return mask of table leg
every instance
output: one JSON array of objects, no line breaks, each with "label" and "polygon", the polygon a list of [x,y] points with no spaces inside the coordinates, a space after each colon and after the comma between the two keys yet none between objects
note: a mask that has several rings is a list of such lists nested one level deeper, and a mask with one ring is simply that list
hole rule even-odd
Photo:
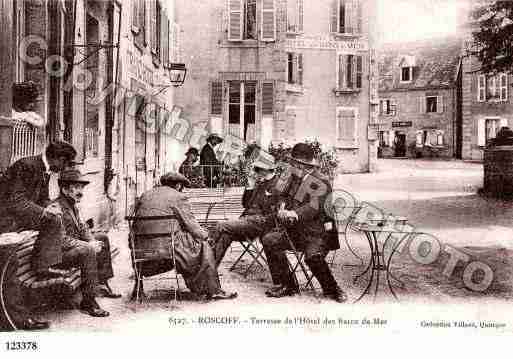
[{"label": "table leg", "polygon": [[369,263],[363,272],[362,272],[355,277],[353,279],[353,284],[357,284],[356,283],[360,277],[361,277],[367,273],[373,264],[374,262],[374,258],[373,260],[374,253],[373,248],[372,241],[373,240],[369,239],[369,236],[366,231],[365,233],[365,237],[369,243],[369,246],[371,250],[371,258],[369,259]]},{"label": "table leg", "polygon": [[368,292],[372,284],[374,278],[375,264],[375,249],[372,240],[367,232],[365,232],[367,240],[368,240],[371,251],[371,259],[369,263],[369,265],[365,271],[356,278],[363,276],[362,275],[365,273],[371,268],[371,275],[368,283],[367,286],[363,292],[354,302],[355,303],[362,299]]},{"label": "table leg", "polygon": [[373,266],[373,270],[377,268],[376,279],[376,283],[374,296],[374,300],[376,299],[379,288],[379,285],[380,271],[382,267],[381,262],[381,257],[383,254],[383,252],[379,253],[379,248],[377,240],[377,236],[375,232],[372,232],[372,235],[374,243],[374,250],[377,262],[377,266]]},{"label": "table leg", "polygon": [[396,300],[398,300],[398,298],[394,290],[392,284],[391,286],[390,277],[391,277],[400,283],[401,283],[401,289],[405,289],[405,286],[403,282],[399,280],[394,276],[392,274],[390,271],[390,265],[392,258],[401,244],[408,236],[409,235],[405,235],[404,237],[397,241],[397,242],[394,246],[388,260],[386,268],[387,268],[387,272],[386,277],[389,289]]}]

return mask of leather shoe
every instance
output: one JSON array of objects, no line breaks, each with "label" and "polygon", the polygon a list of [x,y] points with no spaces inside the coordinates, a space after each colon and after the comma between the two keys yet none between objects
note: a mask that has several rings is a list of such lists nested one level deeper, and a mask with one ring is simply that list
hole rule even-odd
[{"label": "leather shoe", "polygon": [[338,288],[332,293],[325,294],[326,297],[331,299],[339,303],[343,303],[347,301],[348,299],[347,295],[346,294],[342,289]]},{"label": "leather shoe", "polygon": [[278,298],[288,296],[292,296],[299,293],[299,289],[298,287],[284,286],[279,286],[281,287],[274,288],[266,292],[267,297],[271,297]]},{"label": "leather shoe", "polygon": [[105,317],[109,316],[109,312],[106,311],[100,308],[100,306],[94,300],[90,301],[85,300],[81,302],[80,307],[80,311],[84,312],[84,313],[94,317]]},{"label": "leather shoe", "polygon": [[19,329],[26,330],[41,330],[48,329],[50,325],[50,323],[48,322],[40,321],[33,318],[27,318],[22,324],[21,328]]},{"label": "leather shoe", "polygon": [[212,300],[216,300],[233,299],[237,297],[239,295],[235,292],[231,293],[224,292],[226,291],[221,290],[219,292],[207,297],[207,299]]}]

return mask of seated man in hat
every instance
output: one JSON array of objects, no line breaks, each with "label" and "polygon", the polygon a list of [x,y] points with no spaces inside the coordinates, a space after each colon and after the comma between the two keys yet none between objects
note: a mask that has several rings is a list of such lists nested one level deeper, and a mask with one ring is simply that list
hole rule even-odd
[{"label": "seated man in hat", "polygon": [[[144,262],[137,268],[143,276],[150,276],[166,272],[175,268],[183,277],[187,286],[194,294],[214,300],[235,298],[238,294],[224,292],[221,288],[212,250],[208,243],[208,232],[201,227],[194,217],[186,195],[180,192],[191,183],[180,173],[170,172],[161,177],[161,185],[143,193],[135,205],[134,216],[139,217],[174,215],[178,217],[177,225],[172,238],[165,234],[170,231],[170,219],[160,219],[148,221],[135,221],[132,230],[134,235],[137,240],[136,247],[149,247],[154,250],[158,250],[163,253],[163,257]],[[132,298],[144,295],[142,284],[136,281]],[[170,247],[174,244],[174,248]]]},{"label": "seated man in hat", "polygon": [[201,188],[205,186],[204,181],[203,175],[200,166],[194,166],[199,157],[199,152],[196,148],[192,147],[185,153],[186,159],[182,163],[179,169],[179,173],[185,176],[191,183],[191,188]]},{"label": "seated man in hat", "polygon": [[[276,181],[275,171],[276,165],[273,158],[269,155],[267,160],[262,159],[253,163],[251,172],[248,178],[248,185],[243,193],[242,202],[244,211],[239,219],[223,222],[219,222],[213,232],[211,238],[212,245],[215,250],[216,263],[219,265],[228,249],[233,241],[246,240],[252,240],[261,236],[271,230],[275,226],[274,217],[275,210],[274,205],[275,200],[271,197]],[[276,282],[277,277],[272,279]]]},{"label": "seated man in hat", "polygon": [[78,206],[83,196],[84,187],[90,182],[76,169],[67,169],[60,174],[59,181],[60,195],[54,202],[61,211],[65,232],[62,243],[63,253],[63,260],[60,268],[78,267],[81,269],[83,301],[79,304],[81,310],[94,317],[104,317],[110,314],[106,311],[101,309],[95,299],[101,284],[105,292],[104,296],[112,298],[118,298],[122,295],[112,293],[107,281],[113,277],[109,240],[106,235],[99,235],[93,236],[80,216]]},{"label": "seated man in hat", "polygon": [[276,204],[278,209],[277,220],[281,225],[263,236],[262,241],[269,267],[273,277],[278,279],[279,285],[265,293],[271,297],[280,297],[293,295],[298,292],[297,280],[291,272],[284,251],[294,246],[298,250],[304,252],[305,262],[322,287],[325,296],[341,303],[347,301],[347,296],[337,284],[325,259],[328,252],[339,248],[338,235],[336,231],[329,231],[327,227],[333,227],[333,221],[325,205],[332,188],[327,178],[318,171],[313,149],[307,143],[298,143],[293,147],[289,161],[289,165],[281,175],[276,184],[273,197],[278,199]]},{"label": "seated man in hat", "polygon": [[211,133],[207,138],[206,143],[201,150],[200,157],[200,164],[203,168],[203,173],[205,178],[206,186],[210,188],[216,188],[219,183],[221,183],[222,165],[223,165],[217,158],[215,151],[216,146],[217,146],[223,142],[222,137],[215,133]]}]

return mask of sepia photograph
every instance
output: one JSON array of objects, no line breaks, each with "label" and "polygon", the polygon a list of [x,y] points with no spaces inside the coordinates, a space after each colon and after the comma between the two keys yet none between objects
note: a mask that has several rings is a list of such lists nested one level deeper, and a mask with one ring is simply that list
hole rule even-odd
[{"label": "sepia photograph", "polygon": [[[509,337],[513,332],[513,228],[513,104],[513,1],[471,0],[0,0],[0,355],[5,356],[67,352],[85,344],[110,355],[160,355],[181,341],[189,357],[198,349],[210,353],[226,339],[244,351],[222,350],[223,355],[272,357],[271,337],[286,351],[285,337],[293,338],[299,356],[323,356],[342,339],[349,345],[351,336],[361,337],[360,351],[390,337]],[[163,348],[143,349],[142,343],[159,343]],[[312,343],[306,351],[298,350],[303,340]]]}]

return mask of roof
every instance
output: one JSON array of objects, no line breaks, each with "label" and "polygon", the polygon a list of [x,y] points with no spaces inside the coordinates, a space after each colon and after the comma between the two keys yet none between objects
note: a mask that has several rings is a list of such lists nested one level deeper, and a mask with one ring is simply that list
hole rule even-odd
[{"label": "roof", "polygon": [[[439,38],[414,42],[384,45],[379,52],[379,91],[418,89],[436,89],[451,88],[455,86],[458,72],[463,41],[459,38]],[[404,83],[400,82],[401,68],[402,64],[414,64],[413,78],[412,82]]]}]

